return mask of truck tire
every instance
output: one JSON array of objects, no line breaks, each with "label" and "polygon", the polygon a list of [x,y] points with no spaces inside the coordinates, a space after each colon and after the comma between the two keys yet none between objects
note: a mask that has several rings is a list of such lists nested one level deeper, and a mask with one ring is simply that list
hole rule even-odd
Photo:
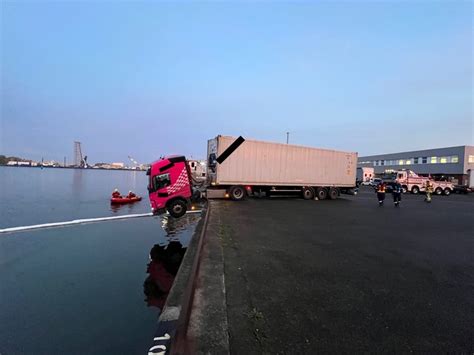
[{"label": "truck tire", "polygon": [[308,200],[314,199],[315,194],[314,190],[310,187],[304,187],[302,190],[302,195],[303,199]]},{"label": "truck tire", "polygon": [[440,187],[439,187],[435,189],[435,194],[437,195],[441,195],[443,193],[443,189]]},{"label": "truck tire", "polygon": [[447,188],[445,188],[444,191],[444,195],[449,196],[451,193],[451,189]]},{"label": "truck tire", "polygon": [[402,193],[407,193],[408,191],[408,187],[405,185],[403,185],[402,188]]},{"label": "truck tire", "polygon": [[167,209],[170,215],[175,218],[179,218],[186,214],[187,206],[186,202],[180,199],[179,199],[171,201],[168,205]]},{"label": "truck tire", "polygon": [[318,187],[316,191],[316,195],[319,200],[323,200],[327,198],[328,193],[326,189],[321,187]]},{"label": "truck tire", "polygon": [[338,190],[336,188],[332,187],[329,189],[328,198],[332,200],[338,199],[337,198],[339,194]]},{"label": "truck tire", "polygon": [[418,186],[417,187],[416,185],[412,187],[411,192],[413,194],[418,194],[420,190]]},{"label": "truck tire", "polygon": [[244,199],[245,199],[246,193],[246,192],[243,186],[232,186],[229,191],[230,198],[235,201],[240,201]]}]

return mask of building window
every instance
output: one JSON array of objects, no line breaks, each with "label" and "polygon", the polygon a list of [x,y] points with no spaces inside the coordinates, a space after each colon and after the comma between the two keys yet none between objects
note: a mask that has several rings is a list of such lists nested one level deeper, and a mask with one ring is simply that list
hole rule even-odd
[{"label": "building window", "polygon": [[474,163],[474,155],[469,155],[468,160],[469,163]]},{"label": "building window", "polygon": [[456,154],[455,156],[451,156],[450,158],[450,162],[453,163],[457,163],[459,162],[459,158]]},{"label": "building window", "polygon": [[436,164],[437,162],[437,157],[430,157],[430,164]]},{"label": "building window", "polygon": [[407,165],[411,165],[412,164],[412,160],[410,159],[409,159],[405,161],[406,166]]},{"label": "building window", "polygon": [[422,157],[422,164],[426,164],[427,162],[427,157]]},{"label": "building window", "polygon": [[384,160],[381,160],[380,163],[381,166],[384,166],[385,162]]},{"label": "building window", "polygon": [[404,160],[399,160],[398,165],[404,165]]},{"label": "building window", "polygon": [[446,157],[440,157],[439,163],[440,162],[442,164],[446,164],[448,162],[448,158]]},{"label": "building window", "polygon": [[414,159],[414,164],[418,164],[419,159],[420,158],[416,157]]}]

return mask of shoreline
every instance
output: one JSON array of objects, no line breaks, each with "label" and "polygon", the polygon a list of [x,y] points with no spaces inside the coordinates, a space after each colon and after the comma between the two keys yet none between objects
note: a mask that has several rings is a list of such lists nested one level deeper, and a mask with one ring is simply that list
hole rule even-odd
[{"label": "shoreline", "polygon": [[50,169],[66,169],[87,170],[97,170],[118,171],[123,171],[140,172],[144,172],[147,170],[134,169],[116,168],[112,169],[102,168],[88,168],[72,167],[56,166],[58,167],[46,166],[25,166],[5,165],[0,165],[0,167],[15,168],[21,168]]}]

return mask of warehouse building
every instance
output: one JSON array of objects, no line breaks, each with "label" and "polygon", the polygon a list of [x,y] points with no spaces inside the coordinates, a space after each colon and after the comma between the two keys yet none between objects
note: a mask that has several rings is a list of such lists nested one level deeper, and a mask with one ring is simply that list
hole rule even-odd
[{"label": "warehouse building", "polygon": [[468,182],[470,171],[474,171],[474,146],[466,146],[461,146],[414,151],[368,156],[358,158],[358,167],[374,167],[374,173],[378,175],[385,173],[390,173],[399,170],[406,169],[411,170],[420,175],[425,176],[431,176],[437,180],[450,180],[457,184],[467,184]]}]

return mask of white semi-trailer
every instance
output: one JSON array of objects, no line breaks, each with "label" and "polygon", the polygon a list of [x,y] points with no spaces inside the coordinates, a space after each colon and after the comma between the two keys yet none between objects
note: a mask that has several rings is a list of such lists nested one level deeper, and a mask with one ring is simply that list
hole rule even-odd
[{"label": "white semi-trailer", "polygon": [[372,167],[359,167],[358,169],[357,167],[356,179],[357,183],[359,183],[363,185],[369,185],[371,180],[375,177],[374,168]]},{"label": "white semi-trailer", "polygon": [[218,136],[208,141],[208,183],[207,194],[209,198],[228,197],[234,200],[241,200],[252,194],[258,195],[287,194],[299,194],[306,199],[312,199],[316,197],[320,199],[335,199],[342,193],[354,193],[356,189],[356,179],[357,153],[315,148],[286,144],[266,142],[226,136]]}]

